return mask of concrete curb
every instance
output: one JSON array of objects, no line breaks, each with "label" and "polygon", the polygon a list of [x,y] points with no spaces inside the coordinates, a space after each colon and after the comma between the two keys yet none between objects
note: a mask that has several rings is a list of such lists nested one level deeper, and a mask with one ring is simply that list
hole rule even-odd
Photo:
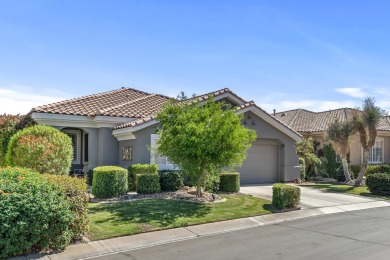
[{"label": "concrete curb", "polygon": [[317,208],[304,209],[300,210],[245,218],[185,227],[139,234],[91,242],[85,244],[81,244],[70,246],[64,251],[57,254],[43,255],[37,254],[14,258],[11,259],[49,259],[53,260],[62,259],[85,259],[117,253],[174,242],[202,237],[262,226],[280,223],[285,221],[289,221],[317,216],[347,212],[382,207],[390,206],[390,203],[386,201],[372,201],[374,202],[359,203],[346,205]]}]

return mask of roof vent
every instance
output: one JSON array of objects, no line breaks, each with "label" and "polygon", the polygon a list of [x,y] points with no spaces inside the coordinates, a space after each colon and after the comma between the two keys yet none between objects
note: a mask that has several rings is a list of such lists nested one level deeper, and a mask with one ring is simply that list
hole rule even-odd
[{"label": "roof vent", "polygon": [[281,115],[282,117],[287,116],[287,114],[283,112]]}]

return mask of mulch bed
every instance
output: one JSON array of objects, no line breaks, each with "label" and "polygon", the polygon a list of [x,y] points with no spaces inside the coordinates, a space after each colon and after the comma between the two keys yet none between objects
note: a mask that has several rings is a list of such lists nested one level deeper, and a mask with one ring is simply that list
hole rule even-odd
[{"label": "mulch bed", "polygon": [[184,187],[183,189],[173,192],[162,192],[154,194],[138,194],[135,192],[130,192],[125,195],[113,198],[101,199],[96,198],[90,193],[90,202],[104,202],[108,203],[115,202],[121,202],[138,200],[147,199],[168,199],[189,201],[193,202],[208,203],[222,202],[226,200],[221,196],[215,193],[211,193],[203,192],[203,197],[199,198],[196,197],[196,189],[188,187]]}]

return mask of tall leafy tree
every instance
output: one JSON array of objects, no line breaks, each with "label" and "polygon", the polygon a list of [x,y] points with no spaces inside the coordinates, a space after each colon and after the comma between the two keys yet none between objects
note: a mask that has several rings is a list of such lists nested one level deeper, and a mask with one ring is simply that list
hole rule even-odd
[{"label": "tall leafy tree", "polygon": [[202,197],[202,189],[207,179],[214,174],[218,174],[223,168],[240,166],[245,158],[247,149],[251,147],[251,142],[255,140],[256,136],[255,131],[248,129],[241,124],[240,119],[228,105],[220,102],[215,102],[211,96],[205,104],[201,104],[192,102],[181,102],[177,100],[172,100],[166,104],[156,117],[160,124],[158,132],[160,136],[158,143],[157,153],[167,156],[171,162],[179,167],[185,173],[189,175],[196,184],[198,197]]},{"label": "tall leafy tree", "polygon": [[309,173],[309,171],[314,170],[315,172],[315,166],[321,163],[320,159],[316,156],[314,149],[314,143],[312,138],[310,137],[306,137],[301,141],[300,141],[295,144],[295,148],[298,156],[299,157],[303,159],[305,163],[304,176],[301,177],[305,178]]},{"label": "tall leafy tree", "polygon": [[361,169],[355,181],[355,185],[358,186],[360,185],[367,168],[370,151],[373,146],[374,146],[377,134],[377,128],[380,121],[381,116],[387,113],[379,107],[375,105],[375,99],[371,97],[368,97],[363,100],[363,106],[361,111],[355,111],[353,114],[353,121],[354,125],[360,136],[360,142],[363,148],[363,160]]},{"label": "tall leafy tree", "polygon": [[350,121],[341,122],[337,121],[329,125],[326,131],[327,138],[332,144],[335,149],[336,153],[340,156],[342,163],[345,179],[347,183],[351,183],[352,181],[349,171],[347,156],[350,150],[350,141],[351,137],[355,132],[354,124]]}]

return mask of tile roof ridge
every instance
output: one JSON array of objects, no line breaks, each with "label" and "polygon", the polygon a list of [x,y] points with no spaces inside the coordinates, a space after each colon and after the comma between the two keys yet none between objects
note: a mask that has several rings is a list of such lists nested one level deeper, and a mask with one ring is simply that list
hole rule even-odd
[{"label": "tile roof ridge", "polygon": [[292,122],[295,121],[298,116],[298,114],[303,110],[301,109],[296,109],[298,110],[294,116],[293,116],[289,122],[290,123],[286,123],[287,125],[291,125]]},{"label": "tile roof ridge", "polygon": [[297,108],[293,109],[282,111],[276,113],[276,115],[284,113],[292,112],[293,111],[302,110],[302,108]]},{"label": "tile roof ridge", "polygon": [[[157,94],[153,94],[155,93],[151,94],[146,95],[148,96],[143,96],[133,100],[131,100],[127,102],[122,103],[111,107],[105,108],[107,109],[97,110],[95,115],[100,115],[113,109],[117,108],[134,103],[139,101],[144,100],[150,97],[157,96]],[[145,91],[144,93],[146,93]]]}]

